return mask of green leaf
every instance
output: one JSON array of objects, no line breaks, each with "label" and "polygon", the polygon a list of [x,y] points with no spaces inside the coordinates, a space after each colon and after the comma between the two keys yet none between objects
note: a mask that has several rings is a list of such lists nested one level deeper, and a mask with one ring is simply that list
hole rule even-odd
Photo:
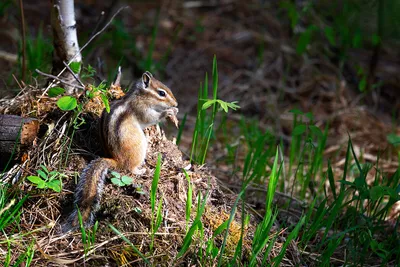
[{"label": "green leaf", "polygon": [[382,197],[386,196],[387,195],[396,200],[396,199],[400,199],[400,198],[396,191],[392,188],[385,186],[375,186],[370,189],[370,196],[373,201],[375,201]]},{"label": "green leaf", "polygon": [[203,110],[207,109],[208,108],[216,102],[216,100],[215,100],[211,99],[213,100],[208,100],[203,104],[202,109]]},{"label": "green leaf", "polygon": [[365,92],[367,84],[367,80],[366,76],[363,76],[363,77],[359,83],[358,87],[359,87],[360,92]]},{"label": "green leaf", "polygon": [[384,196],[385,194],[385,190],[380,186],[375,186],[370,189],[370,196],[373,201],[375,201]]},{"label": "green leaf", "polygon": [[213,246],[213,240],[209,240],[208,242],[207,240],[207,244],[206,251],[207,255],[211,253]]},{"label": "green leaf", "polygon": [[48,94],[49,97],[53,97],[63,94],[65,91],[66,90],[60,87],[53,87],[49,89]]},{"label": "green leaf", "polygon": [[75,74],[79,74],[81,70],[81,62],[71,62],[69,65],[71,69]]},{"label": "green leaf", "polygon": [[396,146],[400,144],[400,136],[398,136],[395,134],[390,134],[388,135],[387,136],[387,141],[391,144]]},{"label": "green leaf", "polygon": [[47,173],[49,173],[49,171],[45,165],[41,164],[40,167]]},{"label": "green leaf", "polygon": [[46,173],[45,172],[41,170],[37,170],[38,175],[45,180],[47,180],[47,178],[48,178]]},{"label": "green leaf", "polygon": [[189,229],[189,230],[184,238],[183,243],[180,250],[176,256],[176,258],[180,258],[188,250],[193,239],[194,233],[195,235],[196,230],[202,228],[202,224],[201,219],[202,215],[204,212],[206,202],[209,191],[207,191],[206,195],[201,203],[200,202],[201,198],[201,194],[198,195],[198,208],[195,220]]},{"label": "green leaf", "polygon": [[61,185],[60,180],[53,180],[47,183],[47,187],[51,189],[56,192],[61,192]]},{"label": "green leaf", "polygon": [[355,186],[355,184],[356,183],[345,180],[339,180],[339,184],[340,183],[344,185]]},{"label": "green leaf", "polygon": [[362,36],[360,32],[356,32],[358,33],[355,33],[353,37],[352,44],[354,48],[361,48],[362,46]]},{"label": "green leaf", "polygon": [[360,189],[360,191],[367,187],[367,184],[364,178],[360,176],[360,177],[355,178],[354,183],[354,184],[359,191]]},{"label": "green leaf", "polygon": [[121,187],[125,185],[124,184],[120,179],[116,178],[113,178],[112,177],[111,182],[116,185]]},{"label": "green leaf", "polygon": [[107,97],[104,93],[101,93],[100,95],[103,102],[105,106],[107,113],[110,113],[110,106],[109,101]]},{"label": "green leaf", "polygon": [[117,172],[113,171],[111,171],[111,175],[116,178],[121,178],[121,174]]},{"label": "green leaf", "polygon": [[77,102],[76,98],[69,96],[65,96],[63,97],[62,97],[57,101],[57,105],[61,110],[66,111],[73,110],[77,106]]},{"label": "green leaf", "polygon": [[218,256],[219,250],[217,247],[213,246],[212,249],[211,253],[213,258],[216,258],[217,254]]},{"label": "green leaf", "polygon": [[176,258],[180,258],[188,249],[192,241],[193,235],[194,237],[195,232],[198,228],[201,221],[195,221],[189,229],[183,241],[183,243],[180,250],[177,255]]},{"label": "green leaf", "polygon": [[129,185],[133,183],[133,178],[132,178],[128,176],[122,176],[121,180],[125,185]]},{"label": "green leaf", "polygon": [[42,181],[37,184],[37,188],[42,189],[46,188],[47,186],[46,187],[46,182],[44,181]]},{"label": "green leaf", "polygon": [[375,34],[372,36],[372,44],[375,46],[380,45],[378,44],[382,41],[381,40],[380,36],[379,36]]},{"label": "green leaf", "polygon": [[227,114],[228,112],[228,107],[227,103],[221,100],[218,100],[218,102],[222,108]]},{"label": "green leaf", "polygon": [[44,182],[40,177],[36,176],[28,176],[27,179],[31,182],[35,184],[44,183]]},{"label": "green leaf", "polygon": [[227,103],[228,107],[232,109],[233,110],[239,109],[241,107],[235,103],[238,103],[238,101],[234,101],[230,103]]},{"label": "green leaf", "polygon": [[87,90],[86,91],[86,97],[89,97],[87,98],[91,99],[95,96],[94,95],[93,91],[89,90],[91,91]]},{"label": "green leaf", "polygon": [[156,232],[159,228],[162,222],[162,206],[163,198],[160,198],[160,200],[158,202],[157,210],[156,215],[156,219],[154,232]]},{"label": "green leaf", "polygon": [[297,43],[296,50],[297,54],[302,55],[306,50],[308,45],[310,44],[313,30],[313,27],[310,26],[307,30],[302,33],[301,34],[299,38]]},{"label": "green leaf", "polygon": [[326,27],[324,31],[325,35],[327,38],[329,42],[332,46],[336,45],[335,36],[335,32],[333,28],[328,26],[329,27]]},{"label": "green leaf", "polygon": [[298,109],[293,109],[289,111],[290,113],[298,115],[303,115],[304,113]]},{"label": "green leaf", "polygon": [[217,63],[217,59],[215,54],[214,53],[213,61],[212,74],[213,92],[213,99],[215,100],[217,99],[218,83],[218,76]]},{"label": "green leaf", "polygon": [[290,1],[279,1],[279,4],[281,8],[286,9],[287,14],[291,22],[291,28],[294,29],[298,22],[299,16],[299,14],[296,8],[296,4],[295,4]]},{"label": "green leaf", "polygon": [[321,138],[323,136],[322,132],[317,126],[313,125],[309,125],[309,128],[311,132],[312,133],[318,137],[319,138]]},{"label": "green leaf", "polygon": [[308,112],[304,114],[310,121],[313,121],[314,119],[314,117],[312,113],[310,112]]},{"label": "green leaf", "polygon": [[156,166],[154,173],[153,179],[151,187],[150,195],[151,207],[152,212],[156,211],[155,210],[155,206],[156,194],[161,171],[161,165],[162,163],[161,154],[158,154],[158,156]]},{"label": "green leaf", "polygon": [[229,219],[228,219],[220,225],[218,227],[214,232],[213,235],[213,237],[215,237],[220,234],[225,230],[227,229],[229,223]]},{"label": "green leaf", "polygon": [[293,134],[295,136],[303,134],[306,130],[306,125],[302,124],[298,125],[294,128],[292,135]]}]

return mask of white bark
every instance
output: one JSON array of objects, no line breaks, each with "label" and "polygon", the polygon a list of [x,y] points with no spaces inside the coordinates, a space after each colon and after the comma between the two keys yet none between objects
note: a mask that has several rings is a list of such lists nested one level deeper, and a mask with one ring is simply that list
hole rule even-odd
[{"label": "white bark", "polygon": [[[54,37],[54,45],[55,51],[53,61],[53,74],[57,75],[64,67],[63,62],[82,62],[82,57],[79,49],[79,45],[77,36],[75,16],[74,5],[74,0],[51,0],[52,6],[51,18]],[[76,81],[72,74],[66,71],[59,77],[71,83],[77,82]],[[64,86],[70,94],[74,89],[68,86]]]}]

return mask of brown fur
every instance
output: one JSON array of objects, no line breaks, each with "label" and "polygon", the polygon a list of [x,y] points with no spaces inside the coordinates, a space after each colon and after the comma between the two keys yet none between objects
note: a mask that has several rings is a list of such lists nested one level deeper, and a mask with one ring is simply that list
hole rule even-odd
[{"label": "brown fur", "polygon": [[[144,72],[141,82],[137,82],[136,89],[129,92],[121,99],[114,102],[110,108],[110,113],[103,111],[100,123],[101,130],[100,135],[104,150],[109,158],[101,158],[94,160],[86,167],[81,176],[75,192],[75,205],[79,206],[85,226],[92,224],[94,220],[94,214],[98,208],[100,203],[103,186],[108,168],[116,168],[132,172],[137,173],[139,166],[144,162],[146,154],[147,141],[142,128],[155,124],[167,116],[171,108],[175,108],[176,113],[177,101],[169,88],[159,81],[154,78],[149,72]],[[77,228],[77,211],[75,210],[70,217],[70,224],[65,227],[66,230],[71,230],[70,225]],[[160,95],[158,91],[165,91],[165,96]]]}]

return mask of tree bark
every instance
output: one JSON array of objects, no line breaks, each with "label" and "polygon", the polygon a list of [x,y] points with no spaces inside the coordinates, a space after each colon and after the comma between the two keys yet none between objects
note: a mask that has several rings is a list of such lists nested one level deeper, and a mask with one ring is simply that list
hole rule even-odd
[{"label": "tree bark", "polygon": [[[52,7],[51,12],[51,20],[54,38],[53,43],[54,43],[53,66],[53,74],[58,75],[65,67],[63,62],[69,63],[76,62],[82,63],[82,58],[79,47],[77,36],[74,6],[74,0],[51,0]],[[76,78],[68,71],[63,71],[59,78],[71,84],[77,84]],[[73,93],[75,91],[75,87],[65,84],[63,86],[69,94]],[[79,73],[76,74],[79,78]]]},{"label": "tree bark", "polygon": [[39,124],[38,120],[31,118],[23,118],[19,116],[13,115],[0,115],[0,167],[4,168],[7,163],[11,157],[14,159],[18,158],[23,150],[31,146],[33,143],[39,131]]}]

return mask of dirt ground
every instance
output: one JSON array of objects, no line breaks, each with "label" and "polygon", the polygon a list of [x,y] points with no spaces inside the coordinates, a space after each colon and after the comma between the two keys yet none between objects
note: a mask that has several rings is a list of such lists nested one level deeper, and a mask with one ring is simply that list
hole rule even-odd
[{"label": "dirt ground", "polygon": [[[275,1],[250,1],[159,1],[151,2],[98,1],[76,1],[78,31],[82,45],[98,23],[105,23],[120,5],[129,5],[131,9],[123,11],[118,17],[118,24],[114,24],[84,52],[84,61],[98,70],[97,82],[106,78],[121,63],[123,70],[122,85],[128,85],[140,76],[140,68],[150,48],[158,7],[159,12],[157,33],[152,58],[159,63],[152,72],[171,88],[178,100],[180,112],[178,116],[181,121],[185,113],[189,113],[180,148],[183,154],[169,143],[163,149],[159,141],[166,137],[155,138],[155,150],[174,151],[164,175],[169,178],[177,169],[187,167],[197,102],[197,92],[206,72],[211,73],[212,59],[215,54],[218,60],[219,86],[219,98],[228,101],[239,101],[240,110],[229,115],[232,137],[239,137],[240,131],[237,125],[242,118],[256,119],[261,130],[270,130],[276,137],[277,143],[281,140],[288,144],[292,130],[293,117],[289,110],[296,108],[313,114],[317,125],[322,129],[329,123],[328,142],[324,155],[330,159],[335,170],[343,170],[345,149],[350,134],[357,155],[374,164],[379,156],[382,167],[389,175],[398,169],[397,149],[388,142],[387,135],[392,134],[400,135],[398,120],[400,102],[399,91],[400,53],[395,41],[388,41],[382,48],[372,79],[380,84],[378,89],[363,93],[359,89],[360,78],[357,71],[362,65],[366,70],[370,66],[373,55],[373,49],[363,48],[350,50],[344,66],[339,66],[337,55],[327,53],[329,42],[314,42],[308,48],[308,54],[298,55],[290,27],[290,22]],[[0,56],[0,96],[12,96],[23,86],[18,71],[18,49],[21,38],[20,14],[17,8],[10,8],[0,19],[0,51],[4,51],[6,56]],[[224,219],[242,182],[231,175],[232,169],[222,159],[228,155],[222,140],[217,140],[210,149],[204,173],[201,167],[196,166],[195,175],[212,177],[213,202],[215,210],[207,210],[207,215],[218,213]],[[148,203],[144,203],[140,194],[126,192],[122,189],[107,188],[103,215],[107,220],[128,221],[129,226],[123,229],[129,233],[144,231],[145,225],[135,225],[138,216],[134,211],[116,212],[115,207],[134,201],[149,217]],[[46,39],[51,37],[49,3],[45,1],[23,1],[27,36],[37,36],[41,28]],[[186,188],[183,184],[186,177],[182,176],[175,181],[165,184],[164,192],[182,200],[172,206],[169,228],[174,234],[174,227],[185,230],[179,221],[183,214]],[[43,214],[59,213],[59,207],[71,200],[71,194],[59,198],[30,200],[30,205],[47,209]],[[49,244],[58,244],[50,251],[61,257],[71,257],[71,251],[78,250],[70,243],[73,237],[69,237],[58,243],[53,239]],[[140,183],[147,192],[151,185],[151,173]],[[40,76],[28,82],[36,89],[44,82]],[[198,192],[206,193],[206,181],[198,179]],[[59,219],[55,215],[52,220],[38,219],[35,223],[44,225]],[[74,160],[77,170],[86,165],[82,158]],[[154,168],[156,153],[151,153],[147,164]],[[118,47],[117,42],[131,46],[130,39],[134,39],[136,47]],[[43,235],[41,242],[44,257],[48,252]],[[255,207],[264,201],[254,197],[251,204]],[[210,230],[220,224],[210,218]],[[229,205],[218,203],[219,198],[226,198]],[[287,262],[296,263],[295,257],[288,255]],[[70,246],[68,253],[63,254],[62,246]],[[124,31],[118,35],[118,25],[123,25]],[[177,234],[176,244],[182,242],[182,236]],[[114,255],[115,261],[120,263],[121,255]],[[177,134],[169,127],[167,131],[172,136]],[[89,149],[89,158],[97,152]],[[121,196],[116,204],[114,194]],[[234,144],[236,139],[223,140]],[[250,247],[250,235],[245,246]],[[100,15],[104,9],[106,12],[102,19]],[[400,210],[391,215],[397,217]],[[104,243],[110,237],[103,236]]]}]

